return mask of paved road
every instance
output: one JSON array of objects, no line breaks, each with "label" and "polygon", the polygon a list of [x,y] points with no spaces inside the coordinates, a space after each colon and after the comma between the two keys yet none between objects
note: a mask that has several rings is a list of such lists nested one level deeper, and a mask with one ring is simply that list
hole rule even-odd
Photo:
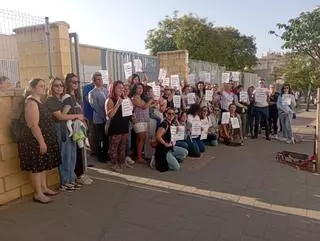
[{"label": "paved road", "polygon": [[[96,179],[94,185],[84,188],[76,193],[60,194],[55,203],[45,206],[32,203],[27,199],[0,209],[0,241],[32,240],[37,241],[112,241],[177,240],[192,241],[217,240],[221,241],[296,240],[318,241],[320,236],[320,176],[279,164],[274,159],[277,150],[290,150],[312,154],[312,143],[308,141],[293,145],[287,145],[276,141],[268,142],[262,138],[254,141],[249,140],[244,147],[230,147],[222,146],[211,148],[199,159],[187,159],[183,164],[180,172],[159,173],[144,166],[138,165],[133,169],[127,169],[125,174],[118,174],[108,171],[104,165],[97,165],[88,172]],[[313,121],[314,113],[301,113],[294,129],[298,132],[312,134],[313,129],[304,126]]]}]

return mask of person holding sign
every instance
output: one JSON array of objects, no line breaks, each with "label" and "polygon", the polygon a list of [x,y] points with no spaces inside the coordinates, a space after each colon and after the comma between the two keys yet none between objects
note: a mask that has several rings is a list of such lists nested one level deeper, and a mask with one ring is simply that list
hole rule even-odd
[{"label": "person holding sign", "polygon": [[232,86],[230,83],[224,83],[224,88],[222,92],[221,93],[220,99],[221,111],[224,112],[228,112],[228,107],[229,109],[230,104],[232,104],[234,100],[234,94],[231,90]]},{"label": "person holding sign", "polygon": [[229,109],[230,116],[229,123],[225,124],[221,124],[219,137],[220,141],[227,145],[237,146],[242,145],[244,144],[243,139],[242,130],[241,119],[240,115],[236,113],[236,105],[234,104],[230,104]]},{"label": "person holding sign", "polygon": [[165,120],[161,123],[160,127],[157,132],[156,135],[157,144],[155,152],[155,159],[156,169],[161,172],[164,172],[170,170],[176,170],[176,171],[180,169],[180,164],[175,156],[179,156],[179,159],[184,159],[188,155],[188,151],[183,148],[175,146],[175,143],[171,141],[171,126],[174,120],[175,116],[175,112],[174,108],[168,107],[165,113]]},{"label": "person holding sign", "polygon": [[269,91],[265,86],[265,82],[262,78],[259,82],[259,88],[255,89],[254,92],[254,98],[255,102],[254,107],[254,120],[255,118],[254,134],[253,139],[254,139],[258,138],[259,126],[261,122],[265,125],[265,132],[266,138],[269,142],[270,141],[269,132],[269,123],[268,125],[269,117],[269,111],[268,107],[269,97]]},{"label": "person holding sign", "polygon": [[196,98],[197,96],[196,102],[201,106],[199,107],[207,106],[208,101],[205,100],[205,86],[204,82],[200,81],[199,81],[196,86]]},{"label": "person holding sign", "polygon": [[137,158],[137,162],[143,163],[146,164],[146,162],[143,158],[142,156],[142,152],[147,136],[148,127],[149,119],[149,107],[153,104],[154,100],[152,98],[147,102],[146,102],[142,99],[143,89],[143,84],[139,83],[137,86],[136,93],[132,100],[134,107],[134,114],[135,118],[133,119],[134,123],[133,128],[135,132],[137,135],[136,140]]},{"label": "person holding sign", "polygon": [[271,137],[276,139],[278,138],[277,134],[278,130],[278,112],[277,103],[280,93],[276,91],[275,85],[271,84],[272,85],[269,85],[270,98],[269,99],[269,128],[270,132],[273,130]]},{"label": "person holding sign", "polygon": [[200,117],[203,129],[205,126],[207,130],[206,135],[208,136],[202,141],[206,144],[212,146],[216,146],[218,145],[218,141],[217,134],[214,129],[210,128],[211,126],[212,128],[213,124],[211,121],[213,119],[209,118],[209,112],[208,107],[203,107],[201,108]]},{"label": "person holding sign", "polygon": [[292,131],[292,118],[293,120],[295,114],[294,109],[296,106],[295,98],[293,94],[291,94],[290,86],[288,85],[284,85],[281,90],[281,94],[278,98],[277,104],[280,123],[281,123],[283,136],[284,137],[279,140],[285,141],[288,145],[289,144],[295,143],[294,142]]},{"label": "person holding sign", "polygon": [[244,139],[247,139],[248,130],[247,129],[247,113],[248,107],[250,103],[247,90],[245,92],[243,85],[239,85],[236,89],[237,89],[237,94],[235,95],[234,102],[237,107],[237,108],[236,112],[240,115],[242,124],[242,127]]},{"label": "person holding sign", "polygon": [[128,140],[129,128],[129,123],[131,119],[131,116],[127,116],[123,117],[123,99],[122,99],[124,87],[122,81],[116,81],[113,85],[111,91],[110,96],[106,102],[106,110],[107,116],[110,120],[108,131],[109,141],[109,154],[112,165],[112,171],[122,172],[125,164],[126,150],[126,145]]},{"label": "person holding sign", "polygon": [[197,148],[196,152],[205,152],[205,147],[203,142],[200,138],[201,132],[201,123],[199,115],[201,109],[199,104],[192,104],[190,107],[189,111],[188,109],[187,123],[191,130],[191,134],[192,140],[196,145],[195,146],[196,150]]},{"label": "person holding sign", "polygon": [[188,103],[188,94],[192,91],[189,85],[185,85],[182,89],[181,102],[181,109],[184,111],[188,110],[190,106]]}]

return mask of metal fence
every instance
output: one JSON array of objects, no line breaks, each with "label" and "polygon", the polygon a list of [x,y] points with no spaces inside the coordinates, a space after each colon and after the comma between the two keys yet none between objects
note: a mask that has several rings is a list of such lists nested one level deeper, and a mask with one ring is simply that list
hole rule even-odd
[{"label": "metal fence", "polygon": [[[17,11],[13,10],[5,9],[0,9],[0,75],[8,78],[9,80],[7,84],[13,85],[21,80],[21,66],[19,50],[17,44],[16,29],[20,29],[25,27],[36,26],[43,26],[44,29],[49,29],[45,28],[46,24],[46,17],[40,17]],[[50,36],[46,35],[44,30],[43,38],[44,43],[49,43],[46,38]],[[36,76],[28,76],[24,75],[24,78],[31,78]]]},{"label": "metal fence", "polygon": [[212,82],[215,84],[221,84],[221,79],[222,73],[226,71],[226,68],[215,63],[208,62],[197,60],[189,59],[189,73],[195,73],[197,77],[199,77],[201,72],[206,71],[204,72],[209,72],[211,75]]},{"label": "metal fence", "polygon": [[141,54],[134,52],[123,51],[111,49],[106,49],[106,54],[105,54],[107,66],[108,71],[109,69],[109,74],[111,75],[114,80],[125,80],[124,68],[124,64],[128,62],[132,62],[133,64],[134,59],[140,59],[142,63],[143,70],[147,75],[149,77],[150,81],[155,81],[158,79],[159,69],[159,61],[158,57],[149,55]]},{"label": "metal fence", "polygon": [[249,88],[251,86],[258,87],[258,85],[259,79],[257,74],[253,73],[243,73],[242,84],[243,84],[245,89]]}]

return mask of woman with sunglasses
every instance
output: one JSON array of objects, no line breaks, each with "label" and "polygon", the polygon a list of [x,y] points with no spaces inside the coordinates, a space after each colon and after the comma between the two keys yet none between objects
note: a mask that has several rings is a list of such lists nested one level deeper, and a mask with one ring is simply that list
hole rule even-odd
[{"label": "woman with sunglasses", "polygon": [[282,141],[284,141],[288,144],[290,144],[294,143],[293,133],[292,132],[292,118],[293,120],[295,114],[294,109],[296,106],[295,98],[293,94],[291,93],[290,86],[288,85],[284,85],[281,90],[281,93],[277,101],[278,114],[282,129],[283,138],[278,138]]},{"label": "woman with sunglasses", "polygon": [[155,156],[156,168],[158,171],[163,172],[170,170],[180,170],[180,165],[178,159],[183,160],[188,155],[188,151],[186,149],[176,146],[174,142],[171,139],[171,126],[175,118],[175,112],[174,108],[168,107],[164,114],[165,114],[165,120],[161,123],[156,135],[157,144],[155,152]]},{"label": "woman with sunglasses", "polygon": [[209,127],[208,132],[207,138],[203,140],[204,143],[211,146],[215,146],[218,144],[217,137],[215,130],[211,127],[213,126],[212,120],[213,119],[209,118],[209,112],[208,107],[203,107],[201,108],[200,117],[202,126],[207,126]]},{"label": "woman with sunglasses", "polygon": [[60,191],[65,191],[70,192],[76,190],[78,187],[75,182],[75,178],[74,171],[76,163],[76,144],[69,135],[67,129],[66,121],[78,119],[83,120],[84,118],[82,114],[67,114],[63,113],[63,103],[60,101],[64,94],[64,84],[61,78],[55,78],[50,82],[49,95],[46,101],[47,108],[53,113],[53,118],[55,122],[55,127],[58,138],[59,145],[60,147],[61,163],[59,167],[60,183]]},{"label": "woman with sunglasses", "polygon": [[[65,87],[66,89],[65,93],[67,93],[62,97],[63,107],[63,112],[67,114],[83,114],[83,105],[81,100],[80,89],[80,81],[79,81],[77,76],[73,73],[68,73],[65,80]],[[75,169],[75,171],[74,169],[77,178],[77,182],[81,184],[87,185],[92,184],[93,180],[83,172],[86,170],[84,169],[83,156],[83,149],[80,149],[77,144],[76,158],[77,158]]]}]

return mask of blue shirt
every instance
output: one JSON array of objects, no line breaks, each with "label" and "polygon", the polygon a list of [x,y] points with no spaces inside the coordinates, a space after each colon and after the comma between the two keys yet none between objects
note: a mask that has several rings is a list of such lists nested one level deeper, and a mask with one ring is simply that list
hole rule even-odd
[{"label": "blue shirt", "polygon": [[84,107],[84,117],[89,120],[92,121],[93,119],[93,110],[89,102],[88,97],[90,91],[95,87],[93,83],[89,83],[91,84],[87,84],[83,87]]},{"label": "blue shirt", "polygon": [[108,92],[106,88],[102,87],[103,88],[94,88],[94,89],[90,91],[88,96],[89,102],[93,110],[93,123],[96,124],[104,124],[106,120],[105,106],[105,102],[107,98],[108,94]]}]

